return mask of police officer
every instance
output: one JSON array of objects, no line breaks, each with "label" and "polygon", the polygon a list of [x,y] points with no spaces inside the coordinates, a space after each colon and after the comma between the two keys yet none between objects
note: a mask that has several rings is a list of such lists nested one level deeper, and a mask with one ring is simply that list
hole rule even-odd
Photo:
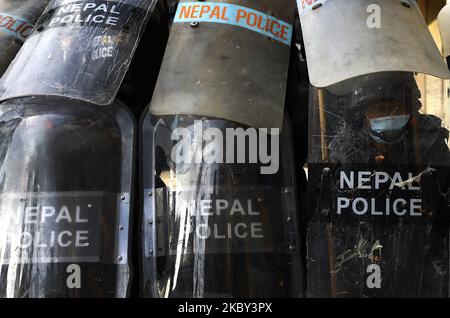
[{"label": "police officer", "polygon": [[[426,165],[447,164],[448,156],[448,148],[446,142],[448,131],[440,125],[442,121],[437,117],[432,115],[424,115],[419,112],[422,106],[420,99],[421,95],[413,74],[406,72],[385,72],[363,76],[355,83],[352,91],[350,111],[346,115],[346,124],[330,143],[330,155],[333,160],[344,162],[362,162],[410,163],[417,162]],[[420,132],[420,136],[414,134]]]},{"label": "police officer", "polygon": [[[448,212],[447,201],[449,153],[446,143],[448,132],[437,117],[420,113],[420,94],[413,74],[419,72],[445,78],[449,77],[448,71],[430,33],[421,19],[419,9],[414,1],[354,1],[331,0],[317,1],[312,5],[303,0],[299,6],[311,85],[310,103],[308,224],[307,255],[308,295],[314,297],[446,297],[448,284]],[[422,41],[421,45],[413,46],[414,41]],[[359,30],[357,34],[349,30]]]},{"label": "police officer", "polygon": [[[441,126],[441,120],[434,116],[420,114],[420,94],[412,72],[387,72],[367,75],[357,79],[351,94],[340,100],[339,107],[344,108],[343,102],[351,101],[351,106],[341,120],[337,120],[328,127],[335,125],[336,134],[329,142],[330,165],[323,167],[320,187],[333,187],[334,191],[321,193],[315,208],[330,210],[316,219],[329,225],[328,238],[332,240],[335,252],[326,256],[329,262],[334,259],[333,275],[327,276],[334,281],[333,296],[372,297],[442,297],[446,295],[448,276],[448,243],[447,239],[448,225],[448,208],[446,198],[449,186],[449,173],[450,155],[447,144],[448,131]],[[315,252],[311,250],[310,260],[310,291],[312,295],[324,295],[326,287],[318,287],[317,274]],[[318,242],[312,238],[308,243],[315,247]],[[311,179],[318,180],[319,176],[313,172]],[[309,231],[316,231],[313,224]]]}]

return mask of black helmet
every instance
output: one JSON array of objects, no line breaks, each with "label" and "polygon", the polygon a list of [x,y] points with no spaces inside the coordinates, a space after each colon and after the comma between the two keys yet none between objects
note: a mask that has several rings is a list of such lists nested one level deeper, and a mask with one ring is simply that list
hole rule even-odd
[{"label": "black helmet", "polygon": [[351,109],[369,106],[372,102],[381,102],[391,100],[396,100],[407,106],[414,106],[419,110],[421,106],[419,99],[421,95],[414,77],[414,74],[410,72],[381,72],[366,75],[359,77],[355,82],[353,87]]}]

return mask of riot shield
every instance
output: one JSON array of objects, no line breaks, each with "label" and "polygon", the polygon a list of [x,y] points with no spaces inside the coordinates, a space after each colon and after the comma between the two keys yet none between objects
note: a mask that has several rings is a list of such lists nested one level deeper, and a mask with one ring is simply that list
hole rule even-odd
[{"label": "riot shield", "polygon": [[448,232],[448,200],[450,155],[447,143],[449,134],[437,117],[421,113],[420,93],[412,73],[402,72],[386,72],[359,77],[354,82],[353,88],[345,95],[337,95],[329,90],[311,87],[309,146],[309,198],[307,251],[308,295],[312,297],[448,297]]},{"label": "riot shield", "polygon": [[52,0],[38,22],[32,34],[17,56],[14,62],[0,81],[0,100],[29,96],[60,96],[78,99],[101,105],[106,105],[112,103],[128,68],[141,35],[145,28],[149,13],[153,10],[156,0],[80,0],[74,1]]},{"label": "riot shield", "polygon": [[[148,113],[143,120],[142,150],[143,206],[144,210],[141,223],[141,247],[142,271],[141,292],[144,297],[170,298],[235,297],[299,297],[303,295],[302,263],[299,243],[295,178],[290,125],[286,118],[281,135],[262,133],[233,122],[196,116],[155,116]],[[277,141],[279,139],[279,167],[273,174],[260,174],[267,161],[255,160],[245,163],[239,154],[241,149],[249,157],[258,152],[254,146],[268,144],[273,155],[278,148]]]},{"label": "riot shield", "polygon": [[272,1],[242,0],[222,0],[214,2],[195,2],[184,0],[179,3],[172,28],[167,48],[151,105],[151,113],[158,116],[188,114],[225,119],[258,128],[281,128],[283,122],[284,106],[292,31],[292,24],[295,13],[295,2],[291,0]]},{"label": "riot shield", "polygon": [[7,68],[16,55],[23,43],[30,35],[35,23],[42,13],[50,0],[0,0],[0,46],[2,49],[0,56],[0,77],[4,73]]},{"label": "riot shield", "polygon": [[126,297],[129,293],[131,270],[130,258],[131,194],[134,142],[134,120],[122,103],[116,102],[106,108],[74,100],[51,97],[32,97],[7,101],[0,106],[0,130],[0,297],[58,298],[63,297]]},{"label": "riot shield", "polygon": [[450,74],[422,16],[415,0],[360,0],[356,1],[340,0],[297,0],[301,20],[311,84],[318,88],[328,87],[337,83],[367,74],[388,71],[398,71],[417,72],[448,79]]},{"label": "riot shield", "polygon": [[[142,123],[142,137],[143,215],[141,225],[142,295],[146,297],[298,297],[302,295],[302,268],[298,235],[296,191],[290,125],[284,117],[284,109],[293,20],[295,11],[294,1],[237,1],[222,0],[214,2],[199,2],[181,1],[178,6],[154,96]],[[270,149],[273,159],[257,156]]]}]

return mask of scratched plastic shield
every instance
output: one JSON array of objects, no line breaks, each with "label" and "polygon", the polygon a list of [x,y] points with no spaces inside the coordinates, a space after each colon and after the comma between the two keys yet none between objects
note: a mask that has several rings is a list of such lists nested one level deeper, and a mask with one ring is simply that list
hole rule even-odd
[{"label": "scratched plastic shield", "polygon": [[[141,280],[141,295],[145,297],[168,298],[287,298],[303,296],[303,262],[301,258],[302,247],[299,238],[299,222],[290,123],[286,120],[281,136],[265,135],[259,138],[280,138],[281,146],[279,168],[272,174],[261,174],[261,168],[269,166],[260,161],[253,163],[222,163],[218,160],[197,163],[188,159],[179,160],[171,154],[178,151],[179,143],[171,139],[177,131],[184,130],[186,139],[193,140],[193,144],[186,144],[185,152],[191,159],[203,155],[202,144],[194,141],[209,131],[225,134],[226,129],[249,128],[224,120],[194,116],[154,116],[147,113],[142,124],[143,140],[142,174],[143,182],[142,196],[144,209],[141,222],[141,266],[143,270]],[[216,139],[208,146],[224,149],[223,154],[229,153],[225,140]],[[253,143],[245,146],[246,153],[252,152]]]},{"label": "scratched plastic shield", "polygon": [[267,1],[249,0],[206,2],[195,2],[182,0],[179,5],[172,28],[166,52],[150,107],[152,114],[159,116],[168,115],[184,115],[189,114],[229,120],[257,128],[282,128],[288,68],[291,48],[292,26],[295,14],[295,1],[291,0]]},{"label": "scratched plastic shield", "polygon": [[20,298],[126,297],[130,294],[131,264],[130,235],[132,198],[130,197],[132,182],[134,126],[132,117],[121,103],[116,102],[107,108],[77,101],[52,97],[35,97],[18,99],[1,104],[0,183],[0,297]]},{"label": "scratched plastic shield", "polygon": [[5,100],[17,97],[45,95],[61,96],[78,99],[101,105],[109,104],[113,101],[128,68],[147,21],[157,0],[115,0],[111,1],[97,0],[93,1],[81,0],[74,1],[52,0],[38,22],[34,31],[0,82],[0,99]]},{"label": "scratched plastic shield", "polygon": [[301,21],[310,79],[312,85],[322,88],[366,74],[387,71],[403,71],[423,73],[446,79],[450,78],[450,74],[415,0],[360,0],[356,1],[340,0],[297,0]]},{"label": "scratched plastic shield", "polygon": [[[357,78],[349,92],[343,95],[334,95],[330,90],[311,87],[309,127],[309,178],[307,260],[308,297],[448,297],[449,244],[448,239],[449,211],[447,197],[450,186],[450,155],[447,143],[449,133],[439,117],[422,113],[419,96],[413,73],[393,73],[373,74]],[[409,118],[399,126],[394,124],[394,118]]]},{"label": "scratched plastic shield", "polygon": [[11,62],[25,41],[31,33],[35,23],[41,15],[49,1],[50,0],[0,0],[0,45],[1,49],[0,60],[0,77],[4,73]]}]

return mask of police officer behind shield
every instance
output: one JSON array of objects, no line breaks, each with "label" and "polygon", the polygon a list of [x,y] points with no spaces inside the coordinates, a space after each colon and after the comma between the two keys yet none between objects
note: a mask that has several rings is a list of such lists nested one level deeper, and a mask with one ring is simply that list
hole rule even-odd
[{"label": "police officer behind shield", "polygon": [[427,165],[448,165],[450,159],[447,141],[449,134],[447,129],[441,126],[442,120],[433,115],[424,115],[419,112],[422,105],[419,99],[421,95],[413,74],[408,72],[383,72],[363,76],[355,82],[351,95],[351,106],[345,118],[346,123],[330,143],[330,157],[338,162],[348,162],[368,163],[373,162],[422,164]]},{"label": "police officer behind shield", "polygon": [[[447,195],[449,186],[448,169],[450,158],[447,142],[449,133],[437,116],[421,114],[420,92],[412,72],[383,72],[362,76],[355,80],[351,93],[340,97],[328,97],[329,105],[335,104],[332,109],[345,108],[344,104],[351,102],[341,119],[330,125],[330,131],[337,131],[329,143],[332,177],[328,188],[332,189],[335,183],[338,191],[333,192],[338,201],[349,199],[349,209],[341,211],[338,205],[335,216],[325,217],[328,224],[334,224],[332,234],[335,238],[333,257],[328,260],[335,266],[331,272],[335,290],[331,294],[361,297],[441,297],[446,294],[448,275],[448,210]],[[349,176],[354,172],[355,176],[362,171],[373,174],[366,182],[356,181],[354,189],[346,193],[342,175]],[[377,173],[386,173],[392,185],[383,187],[373,176]],[[412,201],[419,202],[417,213],[394,213],[399,206],[406,211],[412,211],[410,205]],[[328,201],[332,207],[334,200],[321,195],[319,207]],[[364,205],[351,205],[357,200],[366,202],[368,209],[364,211]],[[326,188],[328,179],[324,177],[322,187]],[[404,175],[415,176],[410,181]],[[324,295],[314,290],[312,295]],[[396,176],[402,176],[404,180],[396,180]],[[354,237],[352,244],[349,240],[349,235]],[[371,272],[374,267],[380,272]],[[394,202],[402,202],[398,207]],[[407,191],[414,188],[419,191]]]}]

